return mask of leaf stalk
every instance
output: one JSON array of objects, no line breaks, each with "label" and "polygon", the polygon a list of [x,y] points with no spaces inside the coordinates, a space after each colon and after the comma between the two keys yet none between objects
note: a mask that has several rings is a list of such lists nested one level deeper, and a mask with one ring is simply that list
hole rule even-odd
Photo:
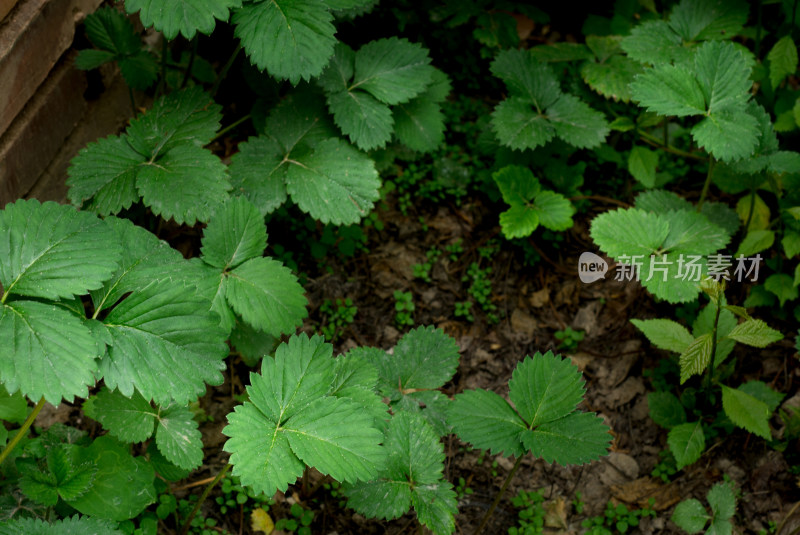
[{"label": "leaf stalk", "polygon": [[521,464],[524,455],[519,455],[513,467],[507,476],[500,490],[497,494],[492,504],[483,517],[480,524],[475,532],[476,535],[478,535],[482,532],[500,501],[511,481],[515,473]]},{"label": "leaf stalk", "polygon": [[0,464],[2,464],[11,452],[26,434],[28,430],[31,426],[42,409],[46,400],[43,396],[36,405],[15,436],[7,445],[0,455]]},{"label": "leaf stalk", "polygon": [[193,519],[215,485],[224,478],[231,465],[227,462],[224,467],[219,471],[217,475],[204,490],[188,517],[181,530],[180,535],[186,535],[191,525]]}]

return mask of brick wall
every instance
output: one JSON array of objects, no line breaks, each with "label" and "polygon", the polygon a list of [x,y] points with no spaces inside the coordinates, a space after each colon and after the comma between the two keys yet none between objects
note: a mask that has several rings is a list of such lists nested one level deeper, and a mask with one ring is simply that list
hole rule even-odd
[{"label": "brick wall", "polygon": [[118,131],[130,115],[127,91],[116,76],[106,76],[107,88],[98,99],[89,102],[83,97],[87,87],[87,75],[73,66],[76,51],[71,49],[76,30],[87,14],[97,9],[103,0],[0,0],[0,17],[7,11],[0,25],[0,207],[16,199],[29,196],[64,202],[66,191],[64,184],[68,162],[88,142]]}]

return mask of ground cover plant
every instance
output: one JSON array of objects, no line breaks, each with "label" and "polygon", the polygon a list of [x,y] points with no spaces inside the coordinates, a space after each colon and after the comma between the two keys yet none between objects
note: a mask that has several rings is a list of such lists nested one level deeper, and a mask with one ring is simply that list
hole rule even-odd
[{"label": "ground cover plant", "polygon": [[[91,143],[74,156],[67,179],[69,206],[23,198],[0,208],[0,420],[0,533],[412,533],[680,533],[791,533],[798,524],[799,438],[800,153],[792,150],[800,121],[795,37],[799,14],[793,2],[620,1],[583,19],[514,2],[417,3],[366,0],[311,2],[231,0],[211,2],[127,0],[103,6],[84,23],[88,45],[75,61],[85,71],[112,63],[129,86],[133,117],[122,131]],[[599,269],[588,283],[577,258],[588,251]]]}]

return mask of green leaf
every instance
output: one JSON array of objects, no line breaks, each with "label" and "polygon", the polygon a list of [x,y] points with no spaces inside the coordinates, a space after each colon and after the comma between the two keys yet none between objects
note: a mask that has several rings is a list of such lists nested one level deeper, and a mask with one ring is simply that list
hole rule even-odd
[{"label": "green leaf", "polygon": [[676,59],[685,59],[685,51],[682,47],[682,41],[679,35],[674,32],[666,22],[659,20],[650,20],[637,25],[632,29],[629,35],[622,39],[620,45],[628,57],[640,63],[654,65],[668,63]]},{"label": "green leaf", "polygon": [[154,26],[156,30],[161,31],[168,40],[172,40],[180,33],[187,39],[192,39],[198,31],[203,34],[210,35],[214,29],[216,20],[227,21],[229,17],[229,10],[242,5],[241,0],[126,0],[125,5],[127,12],[132,14],[138,11],[142,22],[145,27]]},{"label": "green leaf", "polygon": [[128,208],[140,198],[135,186],[135,182],[138,166],[146,161],[144,156],[135,151],[128,141],[128,135],[108,137],[87,145],[71,161],[66,182],[69,187],[68,196],[72,204],[79,205],[90,199],[87,208],[102,215],[115,214],[124,208]]},{"label": "green leaf", "polygon": [[656,319],[646,320],[632,319],[631,322],[635,326],[647,337],[650,342],[658,348],[679,353],[683,353],[694,341],[694,337],[686,328],[674,321],[666,319]]},{"label": "green leaf", "polygon": [[658,163],[658,153],[649,149],[639,146],[634,146],[629,154],[628,163],[628,170],[634,178],[646,187],[651,188],[655,186],[656,180],[656,170]]},{"label": "green leaf", "polygon": [[271,495],[277,490],[285,490],[288,484],[301,475],[305,464],[310,465],[338,480],[353,481],[377,476],[377,468],[383,460],[383,452],[379,445],[382,436],[372,425],[372,416],[358,403],[346,398],[325,396],[334,378],[331,345],[323,343],[320,337],[309,339],[304,336],[291,338],[288,344],[280,346],[273,359],[263,360],[262,375],[251,374],[251,385],[247,387],[250,401],[239,406],[228,417],[229,425],[222,431],[230,438],[223,449],[232,453],[231,461],[234,465],[234,474],[241,477],[243,484],[252,486],[255,491]]},{"label": "green leaf", "polygon": [[746,392],[721,385],[722,389],[722,396],[723,408],[726,414],[734,424],[767,440],[771,437],[768,421],[771,414],[766,404]]},{"label": "green leaf", "polygon": [[555,462],[563,466],[575,464],[585,464],[607,454],[612,437],[602,418],[593,413],[576,412],[562,418],[544,423],[532,430],[527,429],[520,435],[525,448],[531,451],[534,456],[543,458],[547,463]]},{"label": "green leaf", "polygon": [[42,396],[53,405],[58,405],[62,399],[72,402],[75,396],[85,398],[88,394],[88,385],[95,385],[94,375],[97,368],[97,347],[89,329],[74,315],[59,306],[32,301],[20,300],[5,303],[0,311],[0,339],[5,341],[4,358],[0,359],[0,381],[11,395],[19,390],[30,399],[38,401]]},{"label": "green leaf", "polygon": [[201,252],[203,261],[212,266],[225,270],[236,267],[245,261],[262,256],[266,247],[267,235],[263,217],[255,206],[245,198],[237,197],[231,199],[219,207],[210,220],[203,233]]},{"label": "green leaf", "polygon": [[399,517],[408,512],[412,505],[411,498],[412,493],[411,488],[407,481],[398,481],[390,479],[377,479],[369,482],[363,482],[353,486],[346,486],[344,492],[348,499],[348,506],[366,517],[371,518],[391,520]]},{"label": "green leaf", "polygon": [[0,213],[0,280],[3,290],[2,302],[11,294],[51,299],[66,298],[84,294],[89,290],[98,288],[116,270],[121,254],[121,247],[115,240],[112,230],[94,215],[78,211],[71,207],[49,202],[41,203],[35,200],[20,200],[6,205]]},{"label": "green leaf", "polygon": [[660,64],[635,78],[630,87],[633,100],[649,111],[662,115],[683,117],[684,116],[704,114],[706,110],[706,103],[704,94],[693,73],[681,65]]},{"label": "green leaf", "polygon": [[709,255],[725,246],[729,242],[729,237],[722,229],[708,221],[707,217],[694,211],[690,212],[680,212],[670,211],[662,216],[669,224],[669,232],[662,246],[662,250],[676,254],[690,254]]},{"label": "green leaf", "polygon": [[133,25],[127,17],[119,11],[108,6],[104,6],[86,17],[84,24],[89,41],[97,48],[114,53],[115,56],[133,55],[141,49],[142,45],[141,40],[134,30]]},{"label": "green leaf", "polygon": [[249,138],[246,142],[239,143],[239,151],[233,156],[229,170],[233,189],[232,193],[244,195],[248,199],[258,208],[261,214],[265,215],[272,212],[284,203],[288,197],[285,182],[286,166],[284,165],[281,147],[274,139],[263,136]]},{"label": "green leaf", "polygon": [[406,102],[422,93],[432,80],[434,69],[430,64],[429,51],[418,44],[395,37],[373,41],[361,47],[355,56],[353,83],[348,90],[352,91],[357,88],[367,92],[379,101],[390,105],[394,105]]},{"label": "green leaf", "polygon": [[694,210],[694,206],[688,201],[676,193],[660,189],[647,190],[637,195],[634,203],[636,208],[646,211],[661,214],[665,214],[671,210],[678,211],[689,212]]},{"label": "green leaf", "polygon": [[378,189],[380,185],[373,161],[343,141],[336,139],[328,139],[316,145],[315,150],[292,161],[286,175],[287,189],[293,200],[305,212],[324,223],[332,223],[338,225],[356,223],[372,209],[374,203],[379,197]]},{"label": "green leaf", "polygon": [[679,359],[681,370],[681,385],[691,376],[697,374],[702,374],[711,362],[713,341],[712,340],[712,333],[700,335],[686,350],[681,354]]},{"label": "green leaf", "polygon": [[667,429],[671,429],[679,425],[686,423],[687,418],[685,410],[679,399],[670,392],[657,391],[649,393],[647,397],[650,417],[658,425]]},{"label": "green leaf", "polygon": [[698,421],[693,423],[686,423],[675,426],[669,431],[667,440],[670,450],[675,458],[678,469],[682,469],[698,460],[705,448],[705,439],[701,423],[702,422]]},{"label": "green leaf", "polygon": [[789,275],[784,273],[777,273],[771,275],[765,280],[764,285],[765,289],[778,297],[781,308],[785,303],[787,301],[791,301],[798,298],[798,288],[795,286],[793,278]]},{"label": "green leaf", "polygon": [[394,121],[390,107],[379,101],[371,95],[363,91],[346,91],[328,95],[327,101],[337,126],[362,150],[369,150],[382,147],[391,139],[394,125]]},{"label": "green leaf", "polygon": [[143,442],[152,436],[155,427],[154,420],[157,413],[145,399],[137,391],[130,397],[126,397],[118,391],[105,388],[96,395],[88,399],[83,406],[85,414],[89,417],[100,422],[104,429],[108,430],[111,435],[127,443]]},{"label": "green leaf", "polygon": [[513,205],[507,210],[503,212],[499,215],[499,220],[504,236],[509,239],[527,237],[539,226],[539,216],[536,211],[526,206],[520,205]]},{"label": "green leaf", "polygon": [[492,74],[501,79],[506,84],[512,96],[531,103],[540,111],[554,104],[562,94],[559,85],[558,80],[549,66],[534,59],[533,54],[529,51],[517,49],[508,49],[500,52],[490,66]]},{"label": "green leaf", "polygon": [[85,49],[79,51],[75,59],[75,66],[81,70],[92,70],[97,68],[104,64],[115,60],[116,56],[114,53],[105,50],[89,49]]},{"label": "green leaf", "polygon": [[132,56],[123,58],[119,60],[119,68],[125,82],[131,88],[144,91],[151,87],[157,81],[159,74],[159,65],[155,57],[148,51],[143,50]]},{"label": "green leaf", "polygon": [[[140,514],[147,506],[156,501],[156,494],[153,484],[155,475],[152,466],[142,458],[134,458],[128,453],[127,449],[110,437],[103,436],[96,439],[90,446],[85,448],[73,446],[76,463],[82,464],[87,463],[94,464],[97,468],[91,488],[79,498],[67,501],[69,505],[84,514],[99,518],[120,521],[132,518]],[[122,489],[136,489],[136,492],[120,492]]]},{"label": "green leaf", "polygon": [[774,390],[761,381],[749,381],[741,385],[738,390],[746,393],[765,403],[771,413],[777,409],[785,396],[785,394]]},{"label": "green leaf", "polygon": [[582,78],[594,91],[607,98],[627,103],[631,100],[630,84],[635,76],[643,72],[640,65],[627,57],[615,55],[602,62],[598,63],[590,61],[585,63],[580,70]]},{"label": "green leaf", "polygon": [[749,91],[752,85],[750,78],[751,67],[735,45],[729,42],[711,41],[705,43],[698,47],[694,59],[694,66],[697,80],[704,93],[707,113],[714,114],[732,108],[741,109],[746,103],[750,96]]},{"label": "green leaf", "polygon": [[284,333],[292,333],[306,315],[307,300],[304,295],[304,290],[290,270],[274,258],[251,258],[225,275],[225,297],[233,309],[246,322],[257,329],[277,337]]},{"label": "green leaf", "polygon": [[751,115],[743,111],[735,109],[724,109],[709,115],[692,129],[692,136],[699,146],[707,150],[717,159],[728,162],[751,156],[758,142],[758,132],[756,119]]},{"label": "green leaf", "polygon": [[574,215],[576,210],[570,201],[562,195],[548,190],[539,193],[534,200],[532,209],[538,215],[539,223],[550,230],[560,231],[567,230],[573,226],[572,216]]},{"label": "green leaf", "polygon": [[134,224],[128,220],[109,216],[105,221],[115,232],[117,242],[125,245],[118,270],[103,284],[102,288],[90,292],[95,311],[101,311],[113,306],[126,294],[143,289],[155,279],[176,278],[184,270],[187,263],[179,252],[147,230]]},{"label": "green leaf", "polygon": [[732,339],[750,346],[762,348],[772,343],[783,339],[783,335],[776,330],[769,327],[763,320],[751,319],[738,324],[727,336]]},{"label": "green leaf", "polygon": [[458,505],[457,496],[452,487],[451,483],[447,481],[442,481],[437,484],[418,486],[411,497],[412,503],[420,523],[428,527],[435,534],[445,534],[452,533],[455,529],[455,522],[454,517],[458,512]]},{"label": "green leaf", "polygon": [[579,148],[593,148],[599,146],[605,139],[610,130],[603,114],[593,109],[576,97],[566,94],[560,97],[556,102],[547,108],[547,117],[553,126],[557,135],[569,144]]},{"label": "green leaf", "polygon": [[12,394],[8,393],[5,386],[0,383],[0,420],[4,420],[13,423],[21,423],[27,418],[28,412],[28,406],[24,396],[19,392]]},{"label": "green leaf", "polygon": [[100,371],[108,388],[118,388],[123,395],[131,397],[135,388],[148,400],[154,400],[159,404],[166,404],[172,400],[186,404],[205,391],[205,383],[221,384],[223,378],[220,372],[225,366],[222,360],[228,353],[228,347],[224,342],[225,332],[218,327],[218,317],[208,310],[208,302],[194,294],[192,290],[169,280],[162,280],[151,284],[141,291],[131,294],[111,311],[104,321],[113,338],[113,343],[100,363]]},{"label": "green leaf", "polygon": [[299,90],[291,93],[273,108],[266,121],[265,129],[267,134],[280,144],[281,150],[280,157],[287,157],[296,149],[302,152],[308,149],[313,149],[321,142],[329,138],[338,136],[338,131],[330,120],[322,96],[315,92],[306,90]]},{"label": "green leaf", "polygon": [[707,512],[701,503],[695,499],[688,499],[681,502],[676,506],[670,519],[674,523],[689,534],[693,534],[701,532],[710,518]]},{"label": "green leaf", "polygon": [[546,45],[539,45],[529,49],[529,53],[532,58],[541,62],[555,62],[568,61],[568,62],[593,59],[594,56],[587,46],[580,43],[560,42]]},{"label": "green leaf", "polygon": [[636,209],[619,209],[601,214],[592,220],[590,234],[594,241],[605,253],[616,259],[625,255],[649,255],[660,247],[669,233],[670,229],[667,221],[655,214]]},{"label": "green leaf", "polygon": [[200,146],[206,145],[212,140],[220,126],[221,114],[221,106],[213,102],[210,96],[199,87],[199,86],[173,92],[157,100],[152,108],[132,121],[127,131],[129,142],[136,151],[143,155],[152,163],[159,156],[176,147],[185,147],[190,144]]},{"label": "green leaf", "polygon": [[527,357],[517,365],[509,382],[509,397],[521,417],[532,427],[562,418],[573,412],[581,401],[585,392],[583,379],[579,370],[567,359],[562,359],[549,351],[545,354],[537,353],[532,357]]},{"label": "green leaf", "polygon": [[203,462],[203,446],[201,434],[192,412],[188,407],[173,404],[161,410],[155,416],[157,422],[156,441],[159,450],[170,463],[187,470],[197,469]]},{"label": "green leaf", "polygon": [[232,22],[235,26],[234,35],[240,39],[245,51],[252,62],[261,70],[266,69],[273,77],[287,79],[295,86],[302,79],[307,80],[320,74],[331,56],[336,42],[334,35],[335,29],[331,22],[333,17],[324,3],[316,0],[274,0],[265,2],[247,3],[233,14]]},{"label": "green leaf", "polygon": [[670,26],[686,41],[730,38],[737,34],[748,20],[748,5],[743,1],[715,0],[683,0],[673,9],[669,22]]},{"label": "green leaf", "polygon": [[0,534],[5,535],[85,535],[90,533],[94,535],[123,535],[122,531],[115,529],[114,524],[100,519],[75,515],[75,516],[50,523],[38,518],[16,518],[6,523],[0,524]]},{"label": "green leaf", "polygon": [[516,456],[523,455],[526,451],[520,439],[520,434],[528,429],[525,422],[502,397],[493,392],[481,389],[476,389],[457,394],[449,407],[447,420],[459,438],[479,449],[489,449],[493,454],[512,455]]},{"label": "green leaf", "polygon": [[707,492],[707,499],[715,519],[726,520],[732,518],[736,510],[736,497],[735,492],[730,483],[726,482],[722,482],[715,485]]},{"label": "green leaf", "polygon": [[171,149],[153,163],[143,164],[139,169],[137,177],[137,188],[147,206],[151,207],[154,213],[167,219],[172,218],[178,223],[192,225],[197,221],[207,221],[219,205],[226,200],[231,187],[227,178],[227,169],[218,157],[206,149],[190,145],[181,145]]},{"label": "green leaf", "polygon": [[387,406],[376,393],[378,388],[378,373],[376,367],[365,358],[356,354],[349,354],[335,359],[334,373],[335,377],[328,394],[340,398],[348,398],[362,405],[363,409],[370,412],[374,417],[376,424],[382,424],[387,418]]},{"label": "green leaf", "polygon": [[537,113],[533,110],[531,102],[522,98],[512,96],[498,104],[491,115],[492,127],[500,142],[515,150],[533,149],[546,143],[555,137],[555,127],[542,115]]},{"label": "green leaf", "polygon": [[423,152],[431,152],[440,146],[444,140],[444,116],[441,111],[439,104],[431,101],[428,90],[419,97],[407,103],[397,105],[393,111],[393,118],[395,125],[395,134],[400,142],[412,150]]},{"label": "green leaf", "polygon": [[392,355],[380,350],[368,350],[360,352],[365,359],[373,363],[378,370],[379,386],[382,394],[391,398],[410,390],[429,389],[436,389],[441,387],[455,375],[459,357],[458,348],[453,339],[441,330],[428,325],[411,330],[400,339],[395,347]]},{"label": "green leaf", "polygon": [[343,92],[347,92],[354,73],[355,59],[355,52],[347,45],[341,42],[337,42],[334,50],[334,54],[327,66],[317,80],[318,85],[328,94]]},{"label": "green leaf", "polygon": [[770,81],[774,91],[783,80],[783,79],[795,73],[798,65],[798,55],[797,48],[790,35],[786,35],[779,39],[767,55],[767,59],[769,63],[769,67]]}]

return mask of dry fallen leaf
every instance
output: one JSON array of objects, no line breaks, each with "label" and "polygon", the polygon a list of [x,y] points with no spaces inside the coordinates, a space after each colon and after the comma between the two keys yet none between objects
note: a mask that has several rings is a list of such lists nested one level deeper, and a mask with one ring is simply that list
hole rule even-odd
[{"label": "dry fallen leaf", "polygon": [[269,535],[274,531],[274,525],[273,521],[267,512],[261,508],[255,508],[251,515],[251,530],[258,532],[262,532]]},{"label": "dry fallen leaf", "polygon": [[546,504],[545,511],[544,525],[547,527],[556,528],[567,528],[567,511],[566,502],[563,497],[559,497]]}]

